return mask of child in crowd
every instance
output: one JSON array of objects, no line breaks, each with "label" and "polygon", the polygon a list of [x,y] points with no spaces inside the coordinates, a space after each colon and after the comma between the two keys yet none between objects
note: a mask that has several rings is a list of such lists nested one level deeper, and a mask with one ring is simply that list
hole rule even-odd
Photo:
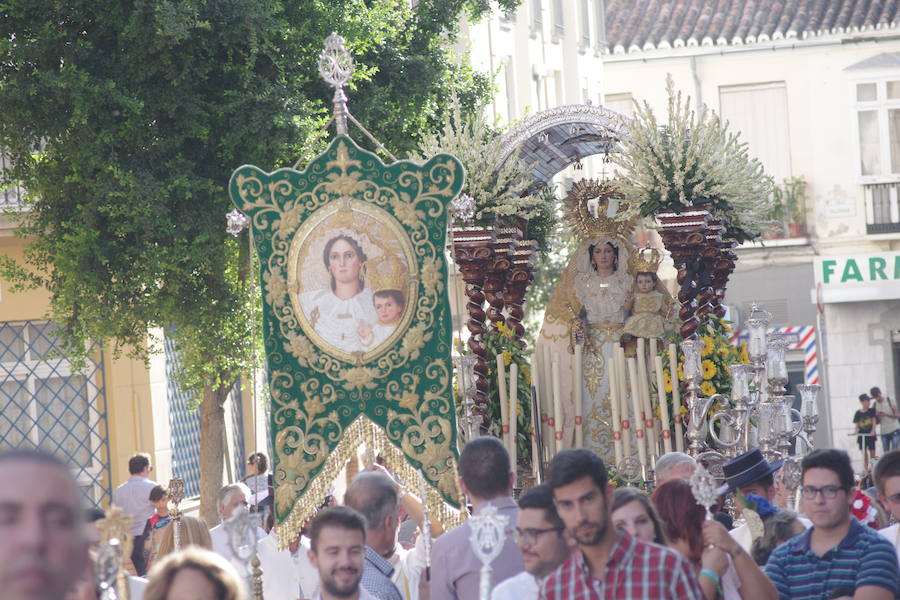
[{"label": "child in crowd", "polygon": [[149,496],[150,503],[154,505],[156,512],[147,520],[144,533],[145,539],[149,541],[146,551],[148,552],[148,558],[147,562],[148,566],[156,557],[158,551],[164,528],[171,522],[171,518],[168,507],[169,497],[168,490],[161,485],[157,485],[151,489]]},{"label": "child in crowd", "polygon": [[875,444],[874,427],[877,422],[876,410],[871,405],[871,399],[867,394],[863,393],[859,397],[861,408],[855,412],[853,419],[857,436],[858,447],[863,451],[864,464],[869,466],[869,458],[876,458]]}]

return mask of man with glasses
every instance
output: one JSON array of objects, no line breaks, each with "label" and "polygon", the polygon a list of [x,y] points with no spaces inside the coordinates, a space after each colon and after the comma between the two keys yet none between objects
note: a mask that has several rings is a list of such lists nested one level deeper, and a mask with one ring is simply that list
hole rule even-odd
[{"label": "man with glasses", "polygon": [[777,548],[766,565],[766,573],[775,585],[782,600],[854,598],[872,600],[893,600],[897,595],[900,578],[897,556],[892,545],[875,531],[862,525],[852,517],[850,511],[854,498],[854,476],[849,456],[844,450],[820,449],[810,453],[801,461],[802,483],[801,493],[804,511],[813,523],[813,527]]},{"label": "man with glasses", "polygon": [[523,556],[525,571],[502,582],[492,592],[491,600],[538,600],[541,582],[550,574],[558,568],[575,547],[574,541],[565,531],[565,527],[553,504],[553,493],[545,484],[527,490],[519,500],[519,512],[514,536]]}]

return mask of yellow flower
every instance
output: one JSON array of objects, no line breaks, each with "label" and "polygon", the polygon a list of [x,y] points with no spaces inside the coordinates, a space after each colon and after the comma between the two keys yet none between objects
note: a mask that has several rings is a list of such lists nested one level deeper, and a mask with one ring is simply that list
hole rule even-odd
[{"label": "yellow flower", "polygon": [[672,389],[672,382],[671,377],[668,370],[664,370],[663,373],[664,384],[664,388],[666,393],[671,393]]},{"label": "yellow flower", "polygon": [[707,359],[702,361],[703,378],[707,380],[712,379],[717,373],[717,369],[715,364],[710,360]]},{"label": "yellow flower", "polygon": [[740,350],[739,359],[742,364],[748,364],[750,361],[746,342],[741,342]]},{"label": "yellow flower", "polygon": [[705,357],[711,354],[714,350],[715,344],[713,339],[709,336],[705,336],[700,339],[704,345],[701,351],[701,356]]},{"label": "yellow flower", "polygon": [[705,381],[700,384],[700,389],[704,396],[708,397],[714,395],[717,391],[715,387],[710,381]]},{"label": "yellow flower", "polygon": [[504,365],[508,367],[511,363],[512,359],[511,353],[508,351],[503,351],[502,354],[504,361]]},{"label": "yellow flower", "polygon": [[530,386],[532,382],[531,373],[530,368],[526,367],[524,367],[521,371],[524,377],[526,384]]},{"label": "yellow flower", "polygon": [[679,363],[677,366],[677,373],[679,381],[684,381],[685,377],[683,371],[683,363]]}]

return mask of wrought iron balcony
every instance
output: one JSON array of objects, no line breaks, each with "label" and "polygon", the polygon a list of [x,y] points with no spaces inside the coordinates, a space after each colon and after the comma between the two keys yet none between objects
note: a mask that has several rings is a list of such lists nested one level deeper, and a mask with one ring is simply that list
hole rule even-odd
[{"label": "wrought iron balcony", "polygon": [[898,188],[900,188],[900,182],[892,182],[888,183],[882,183],[864,184],[867,234],[900,233],[900,210],[898,210]]},{"label": "wrought iron balcony", "polygon": [[[0,186],[0,213],[9,210],[23,210],[25,206],[24,200],[26,196],[26,191],[22,187],[15,185],[7,185],[5,186]],[[4,154],[0,153],[0,173],[4,173],[8,167],[8,157]]]}]

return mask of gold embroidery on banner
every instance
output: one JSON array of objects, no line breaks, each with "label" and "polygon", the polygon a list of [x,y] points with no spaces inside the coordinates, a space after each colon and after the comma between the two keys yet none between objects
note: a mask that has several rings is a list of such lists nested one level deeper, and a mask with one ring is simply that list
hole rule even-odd
[{"label": "gold embroidery on banner", "polygon": [[[241,173],[235,179],[244,210],[253,220],[257,248],[268,246],[271,251],[263,277],[264,296],[286,341],[282,348],[266,346],[273,364],[283,364],[282,351],[296,358],[299,364],[332,380],[334,385],[323,385],[316,379],[298,383],[296,373],[275,370],[270,377],[273,423],[282,428],[275,441],[276,511],[280,519],[279,536],[281,542],[292,539],[325,496],[332,481],[361,444],[366,417],[362,415],[345,428],[340,423],[382,393],[391,407],[374,416],[384,420],[384,441],[379,452],[415,487],[416,469],[409,461],[416,461],[432,485],[427,488],[426,499],[434,515],[448,528],[465,518],[443,500],[460,501],[450,424],[450,374],[440,360],[429,363],[424,373],[405,373],[399,385],[379,387],[379,381],[416,360],[430,339],[436,310],[445,291],[440,260],[444,250],[432,241],[423,218],[444,219],[446,198],[452,197],[457,178],[457,163],[449,160],[432,162],[428,179],[440,185],[426,184],[422,169],[390,174],[406,187],[415,184],[415,194],[401,193],[350,170],[363,164],[350,158],[346,141],[337,143],[336,158],[326,165],[342,172],[306,178],[295,185],[283,180],[265,186],[259,178]],[[396,236],[409,246],[403,254],[410,270],[407,310],[393,337],[370,353],[323,352],[323,341],[310,333],[320,316],[317,308],[310,312],[311,327],[303,327],[304,316],[295,298],[301,289],[296,280],[297,251],[292,241],[298,228],[315,227],[321,209],[333,202],[335,223],[351,226],[356,215],[367,215],[376,226],[388,231],[394,219],[383,209],[388,206],[396,218],[410,229]],[[350,195],[365,198],[367,202],[354,201]]]}]

